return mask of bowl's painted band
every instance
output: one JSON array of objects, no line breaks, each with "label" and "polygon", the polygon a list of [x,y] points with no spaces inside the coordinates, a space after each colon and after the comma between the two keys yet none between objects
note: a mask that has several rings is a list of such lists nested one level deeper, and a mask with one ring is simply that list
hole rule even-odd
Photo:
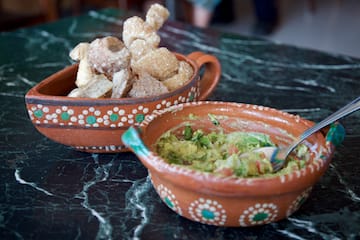
[{"label": "bowl's painted band", "polygon": [[31,103],[27,102],[28,115],[34,124],[48,127],[63,128],[61,127],[94,128],[98,129],[103,128],[119,128],[131,125],[139,125],[146,117],[146,116],[151,114],[153,110],[157,110],[169,107],[170,106],[194,101],[198,98],[199,92],[199,87],[193,87],[185,95],[181,95],[175,98],[163,99],[155,102],[154,109],[150,108],[148,103],[128,105],[124,105],[124,107],[120,104],[115,102],[110,105],[103,105],[90,104],[85,106],[76,104],[72,105],[68,103],[62,105],[55,101],[37,103]]}]

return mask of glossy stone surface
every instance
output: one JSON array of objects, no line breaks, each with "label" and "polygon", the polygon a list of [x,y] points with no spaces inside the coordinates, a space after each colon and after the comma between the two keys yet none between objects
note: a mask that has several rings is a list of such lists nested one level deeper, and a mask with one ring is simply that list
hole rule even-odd
[{"label": "glossy stone surface", "polygon": [[[359,162],[360,142],[359,113],[355,113],[342,121],[347,133],[345,140],[337,149],[330,167],[299,211],[286,220],[255,228],[226,228],[209,226],[189,221],[172,212],[158,197],[149,180],[146,170],[132,153],[107,154],[92,154],[78,152],[49,140],[36,131],[28,118],[24,101],[24,94],[39,81],[71,63],[68,53],[79,41],[90,41],[95,37],[109,35],[121,36],[123,19],[135,14],[114,10],[103,10],[41,26],[0,34],[0,97],[1,103],[0,130],[0,239],[292,239],[360,239],[360,166]],[[317,122],[360,94],[360,60],[344,56],[338,56],[277,44],[262,40],[208,30],[200,30],[184,24],[168,22],[161,30],[162,46],[184,54],[199,50],[217,56],[223,66],[221,80],[210,100],[242,102],[269,106],[300,115]]]}]

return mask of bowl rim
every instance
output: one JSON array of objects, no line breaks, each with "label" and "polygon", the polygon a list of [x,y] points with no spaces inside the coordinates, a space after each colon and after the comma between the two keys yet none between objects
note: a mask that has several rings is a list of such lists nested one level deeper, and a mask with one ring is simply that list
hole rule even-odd
[{"label": "bowl rim", "polygon": [[175,52],[173,52],[178,59],[185,61],[191,65],[194,71],[192,76],[190,80],[180,87],[172,91],[158,95],[154,96],[133,98],[129,97],[121,98],[96,98],[76,97],[60,96],[44,94],[40,92],[40,89],[50,83],[57,80],[60,76],[66,74],[73,73],[77,70],[79,63],[72,64],[52,74],[41,81],[31,88],[25,95],[25,103],[30,104],[45,103],[50,105],[59,104],[70,104],[76,106],[86,106],[90,104],[94,106],[114,105],[119,104],[133,105],[140,104],[145,104],[158,101],[163,99],[167,99],[177,95],[187,90],[193,86],[200,76],[199,75],[199,67],[192,58],[191,59],[183,54]]},{"label": "bowl rim", "polygon": [[[148,169],[151,175],[156,175],[160,174],[163,179],[185,188],[203,192],[208,194],[225,195],[227,196],[238,195],[246,196],[251,195],[269,195],[273,196],[279,194],[283,194],[286,192],[301,191],[312,186],[325,172],[329,164],[334,151],[334,147],[331,143],[327,142],[322,149],[322,158],[317,158],[312,163],[308,164],[305,168],[282,175],[276,176],[248,178],[232,177],[222,177],[170,164],[160,157],[157,153],[153,151],[147,146],[149,150],[149,158],[138,157]],[[146,135],[147,126],[164,114],[169,112],[180,111],[184,108],[187,108],[202,105],[206,105],[212,107],[222,105],[228,105],[233,107],[248,108],[276,113],[282,116],[296,120],[299,124],[303,124],[309,127],[314,123],[296,115],[272,108],[258,105],[243,103],[216,101],[201,101],[197,102],[186,103],[175,105],[165,109],[155,111],[140,124],[141,132],[142,136]],[[254,193],[254,188],[258,188],[260,192]],[[317,133],[322,135],[325,141],[323,134]]]}]

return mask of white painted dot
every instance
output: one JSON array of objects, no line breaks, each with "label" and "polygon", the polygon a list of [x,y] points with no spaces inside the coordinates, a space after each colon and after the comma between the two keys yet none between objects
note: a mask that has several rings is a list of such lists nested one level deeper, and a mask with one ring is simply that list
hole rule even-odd
[{"label": "white painted dot", "polygon": [[101,111],[97,110],[94,112],[95,117],[96,116],[100,116],[101,115]]},{"label": "white painted dot", "polygon": [[49,112],[49,108],[48,107],[44,107],[43,110],[43,112],[48,113]]}]

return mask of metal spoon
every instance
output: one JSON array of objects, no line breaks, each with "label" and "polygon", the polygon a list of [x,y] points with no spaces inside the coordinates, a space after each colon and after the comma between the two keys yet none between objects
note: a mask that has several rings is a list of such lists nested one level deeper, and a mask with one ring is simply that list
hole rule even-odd
[{"label": "metal spoon", "polygon": [[260,152],[264,153],[267,158],[269,159],[271,164],[273,168],[273,172],[277,172],[285,165],[287,156],[304,140],[311,135],[316,132],[336,121],[360,109],[360,96],[354,100],[343,107],[312,127],[308,129],[295,139],[296,140],[287,147],[265,147],[254,150],[254,152]]}]

